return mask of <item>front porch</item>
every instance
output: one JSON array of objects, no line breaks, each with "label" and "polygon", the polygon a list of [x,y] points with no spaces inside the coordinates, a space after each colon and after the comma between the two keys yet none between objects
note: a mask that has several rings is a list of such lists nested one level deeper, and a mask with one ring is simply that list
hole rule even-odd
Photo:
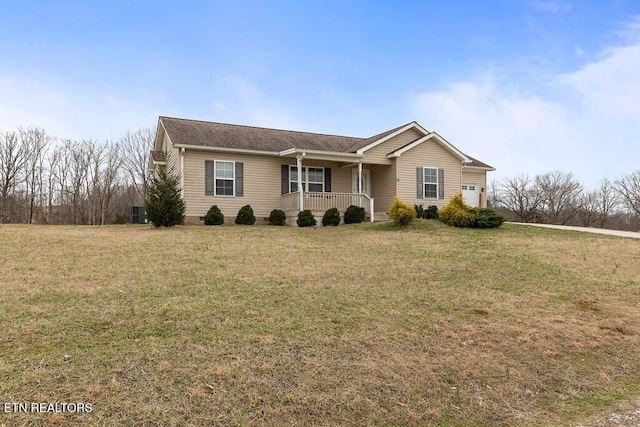
[{"label": "front porch", "polygon": [[315,216],[321,218],[328,209],[333,208],[337,208],[343,217],[345,211],[349,206],[354,205],[365,209],[365,215],[372,223],[374,220],[374,199],[366,194],[360,193],[311,192],[307,191],[301,192],[297,191],[292,193],[284,194],[281,196],[282,208],[288,218],[295,218],[300,211],[307,209],[312,211]]}]

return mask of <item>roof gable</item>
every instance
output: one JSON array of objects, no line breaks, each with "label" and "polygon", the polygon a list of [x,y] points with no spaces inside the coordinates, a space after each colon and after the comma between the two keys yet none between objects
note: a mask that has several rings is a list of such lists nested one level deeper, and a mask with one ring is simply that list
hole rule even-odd
[{"label": "roof gable", "polygon": [[467,156],[450,143],[435,132],[431,132],[423,137],[395,150],[387,155],[388,158],[399,157],[406,152],[419,145],[425,142],[430,140],[435,142],[439,144],[461,160],[465,163],[469,163],[473,160]]},{"label": "roof gable", "polygon": [[358,154],[362,154],[368,150],[373,148],[410,129],[413,129],[422,134],[426,136],[429,132],[421,126],[414,121],[374,136],[366,139],[357,147],[353,147]]}]

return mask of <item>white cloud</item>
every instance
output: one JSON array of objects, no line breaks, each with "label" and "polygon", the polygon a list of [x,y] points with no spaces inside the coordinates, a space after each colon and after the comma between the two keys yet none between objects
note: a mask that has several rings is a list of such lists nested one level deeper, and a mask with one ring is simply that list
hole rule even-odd
[{"label": "white cloud", "polygon": [[523,173],[534,174],[552,170],[571,171],[589,187],[605,176],[614,178],[621,173],[640,169],[640,136],[638,130],[638,111],[640,100],[640,44],[609,49],[597,60],[574,72],[552,77],[536,93],[552,95],[531,95],[515,82],[493,75],[472,81],[451,83],[442,91],[417,94],[414,98],[414,110],[427,128],[438,132],[468,154],[493,165],[498,169],[494,176],[498,179]]},{"label": "white cloud", "polygon": [[640,107],[640,50],[640,44],[636,45],[614,48],[607,51],[600,61],[591,63],[576,72],[562,75],[557,78],[558,83],[571,89],[582,98],[581,106],[594,114],[598,113],[611,118],[637,118]]}]

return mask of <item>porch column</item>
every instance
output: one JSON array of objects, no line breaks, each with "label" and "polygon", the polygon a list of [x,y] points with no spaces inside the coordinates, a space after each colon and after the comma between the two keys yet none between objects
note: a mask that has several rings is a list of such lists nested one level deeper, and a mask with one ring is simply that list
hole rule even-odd
[{"label": "porch column", "polygon": [[362,190],[363,186],[362,185],[362,162],[360,159],[358,162],[358,194],[360,194],[360,197],[358,197],[359,205],[359,207],[363,207]]},{"label": "porch column", "polygon": [[305,153],[302,153],[302,154],[296,157],[297,173],[298,182],[299,202],[299,211],[305,210],[304,209],[304,202],[302,182],[302,160],[305,156]]}]

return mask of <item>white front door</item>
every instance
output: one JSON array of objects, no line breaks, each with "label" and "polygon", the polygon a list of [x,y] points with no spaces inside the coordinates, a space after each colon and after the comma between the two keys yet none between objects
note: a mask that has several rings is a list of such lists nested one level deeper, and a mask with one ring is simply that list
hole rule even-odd
[{"label": "white front door", "polygon": [[463,199],[465,203],[472,207],[479,207],[479,197],[478,186],[475,184],[462,184],[461,188],[462,192]]},{"label": "white front door", "polygon": [[[370,196],[371,185],[370,180],[370,169],[362,169],[362,193],[366,194]],[[358,186],[358,169],[353,167],[352,172],[352,193],[360,193]]]}]

